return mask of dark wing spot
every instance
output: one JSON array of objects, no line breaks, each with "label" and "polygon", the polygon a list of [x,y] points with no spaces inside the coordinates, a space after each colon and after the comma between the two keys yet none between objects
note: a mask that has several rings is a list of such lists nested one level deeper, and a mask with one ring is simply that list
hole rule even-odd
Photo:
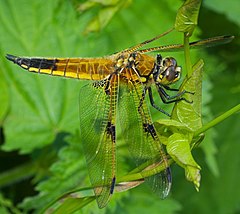
[{"label": "dark wing spot", "polygon": [[116,139],[115,126],[109,121],[107,124],[106,130],[108,135],[110,135],[112,140],[112,142],[116,143],[115,142]]},{"label": "dark wing spot", "polygon": [[153,138],[154,140],[157,136],[157,134],[153,125],[152,124],[148,124],[147,123],[143,124],[144,133],[145,132],[146,132],[150,134],[151,134],[151,135]]},{"label": "dark wing spot", "polygon": [[113,194],[114,189],[116,180],[116,179],[115,175],[112,179],[111,187],[110,190],[110,194]]}]

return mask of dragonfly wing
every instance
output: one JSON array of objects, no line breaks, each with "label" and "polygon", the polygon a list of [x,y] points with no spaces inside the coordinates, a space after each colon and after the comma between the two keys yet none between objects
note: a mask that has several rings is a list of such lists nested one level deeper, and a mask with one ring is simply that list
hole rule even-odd
[{"label": "dragonfly wing", "polygon": [[[167,162],[167,158],[163,149],[157,133],[152,121],[148,107],[145,100],[141,101],[143,94],[143,85],[140,80],[136,80],[138,77],[132,77],[137,81],[131,81],[129,80],[120,86],[119,111],[119,118],[121,126],[122,131],[124,134],[124,138],[129,147],[130,152],[134,158],[137,165],[142,172],[148,165],[153,171],[153,175],[145,179],[151,184],[154,191],[163,198],[167,196],[170,190],[171,186],[171,174],[170,169]],[[158,163],[162,163],[162,161],[165,165],[164,170],[159,173],[153,167]],[[137,75],[129,68],[130,76]],[[143,165],[147,163],[147,165]]]},{"label": "dragonfly wing", "polygon": [[[226,44],[230,42],[234,39],[234,36],[229,36],[225,35],[227,36],[219,36],[201,40],[189,43],[190,48],[192,49],[203,48],[212,47],[214,46]],[[172,52],[183,51],[184,49],[184,45],[182,44],[170,44],[172,45],[168,45],[153,47],[145,49],[139,50],[140,53],[144,53],[157,51],[164,52]]]},{"label": "dragonfly wing", "polygon": [[82,142],[88,168],[90,180],[94,190],[99,208],[105,207],[114,189],[115,181],[115,135],[115,114],[118,82],[117,79],[117,75],[112,75],[110,78],[95,82],[83,87],[80,91],[80,129]]}]

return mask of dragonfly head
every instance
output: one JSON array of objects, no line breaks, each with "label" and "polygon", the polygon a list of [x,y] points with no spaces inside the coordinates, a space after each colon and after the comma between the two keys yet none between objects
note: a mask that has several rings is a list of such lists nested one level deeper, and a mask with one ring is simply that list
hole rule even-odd
[{"label": "dragonfly head", "polygon": [[175,58],[171,57],[167,57],[162,59],[159,68],[158,72],[157,70],[158,75],[156,79],[156,81],[162,84],[163,85],[169,85],[179,80],[181,75],[181,67],[179,66],[177,66],[177,62]]}]

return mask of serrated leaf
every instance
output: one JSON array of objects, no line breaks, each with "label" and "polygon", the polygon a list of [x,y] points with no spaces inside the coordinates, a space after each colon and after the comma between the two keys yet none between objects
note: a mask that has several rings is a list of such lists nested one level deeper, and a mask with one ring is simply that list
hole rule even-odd
[{"label": "serrated leaf", "polygon": [[78,135],[76,135],[75,138],[68,138],[69,145],[61,149],[59,153],[59,160],[51,166],[51,177],[48,179],[39,183],[36,188],[40,193],[33,197],[26,198],[20,206],[25,210],[29,210],[33,209],[38,210],[43,209],[47,204],[55,202],[58,197],[63,194],[71,190],[72,190],[81,185],[84,186],[86,177],[87,177],[87,172],[85,166],[85,161],[82,152],[80,141]]},{"label": "serrated leaf", "polygon": [[[203,62],[204,61],[200,60],[193,67],[193,73],[191,77],[185,79],[180,88],[180,91],[184,91],[183,90],[194,93],[194,96],[193,94],[185,93],[185,98],[190,102],[182,101],[175,104],[173,109],[171,118],[178,121],[183,124],[190,129],[190,130],[195,131],[202,127],[201,115],[202,95],[202,78]],[[188,103],[191,102],[192,100],[192,103]]]},{"label": "serrated leaf", "polygon": [[[47,82],[51,83],[51,80],[42,78],[36,79],[30,77],[31,81],[25,86],[21,82],[17,87],[22,91],[14,91],[15,103],[12,107],[12,113],[8,118],[6,122],[6,127],[7,143],[2,148],[7,151],[16,149],[20,149],[22,153],[30,153],[33,149],[42,147],[53,142],[57,134],[61,132],[75,132],[78,126],[78,111],[73,109],[72,106],[77,106],[77,93],[74,99],[74,96],[71,92],[72,88],[76,91],[80,90],[78,85],[75,89],[71,86],[75,85],[73,83],[70,87],[70,82],[59,81],[55,80],[55,86],[53,89],[50,84],[46,84]],[[63,99],[59,99],[60,93]]]},{"label": "serrated leaf", "polygon": [[195,186],[197,190],[199,189],[200,185],[200,167],[195,161],[192,156],[191,151],[190,144],[192,139],[191,136],[184,135],[177,133],[175,133],[168,138],[167,151],[169,155],[173,158],[176,163],[185,169],[185,175],[187,179],[188,180],[194,183]]},{"label": "serrated leaf", "polygon": [[10,199],[4,198],[1,192],[0,193],[0,213],[3,214],[21,214],[20,210],[19,210],[15,207],[14,207],[13,203]]},{"label": "serrated leaf", "polygon": [[186,0],[185,2],[178,11],[176,18],[175,25],[176,30],[180,31],[181,32],[187,33],[188,36],[191,36],[192,32],[193,34],[194,29],[197,25],[198,21],[198,16],[201,4],[201,0]]},{"label": "serrated leaf", "polygon": [[[53,142],[59,132],[74,133],[78,127],[78,109],[72,107],[78,105],[78,95],[80,86],[78,81],[64,80],[63,79],[40,76],[28,73],[13,65],[7,64],[6,56],[0,56],[3,65],[7,65],[4,71],[9,82],[9,90],[11,98],[11,110],[5,122],[4,127],[6,138],[6,143],[1,147],[6,151],[10,151],[20,149],[20,153],[28,153],[37,148],[41,148]],[[0,12],[1,16],[0,23],[1,26],[0,31],[1,35],[9,35],[0,37],[3,50],[1,53],[5,53],[9,52],[14,54],[29,55],[29,48],[32,55],[42,54],[44,57],[50,49],[53,55],[54,53],[57,38],[62,42],[64,38],[69,38],[69,47],[73,47],[76,43],[69,36],[71,31],[67,30],[63,31],[63,38],[59,38],[57,33],[53,30],[58,23],[52,22],[51,17],[56,6],[54,2],[49,2],[49,7],[45,8],[40,1],[35,1],[25,7],[24,1],[21,0],[16,3],[10,0],[1,3]],[[57,9],[63,13],[67,8],[69,11],[63,20],[74,24],[76,20],[72,18],[74,14],[69,4],[65,4]],[[36,19],[38,29],[32,19],[26,19],[26,14],[35,13],[35,7],[40,15]],[[14,18],[9,18],[9,14],[18,9]],[[59,46],[58,51],[58,55],[64,54]],[[44,13],[49,14],[48,18],[44,18]]]}]

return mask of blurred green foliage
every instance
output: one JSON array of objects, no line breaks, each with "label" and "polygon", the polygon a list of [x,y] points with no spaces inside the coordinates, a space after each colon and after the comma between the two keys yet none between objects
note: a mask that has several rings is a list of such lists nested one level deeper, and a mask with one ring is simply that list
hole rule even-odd
[{"label": "blurred green foliage", "polygon": [[[39,211],[62,193],[72,188],[89,186],[85,163],[78,137],[79,122],[78,117],[78,99],[80,86],[84,85],[84,81],[70,80],[47,76],[34,74],[26,72],[8,62],[5,58],[6,53],[19,55],[34,56],[57,56],[66,57],[101,56],[110,54],[138,43],[165,31],[174,25],[176,14],[182,2],[174,0],[125,1],[121,0],[116,1],[65,1],[61,0],[49,1],[6,0],[0,2],[0,138],[1,147],[0,158],[0,213],[20,213],[20,207],[25,213],[33,209]],[[192,185],[185,180],[182,169],[173,165],[173,185],[171,196],[163,201],[156,196],[144,185],[132,190],[114,195],[107,209],[98,210],[96,203],[91,203],[82,210],[86,213],[134,213],[138,212],[165,213],[223,213],[240,213],[240,190],[237,185],[240,177],[240,143],[239,138],[240,116],[237,114],[209,131],[199,149],[194,150],[194,157],[201,166],[202,170],[202,180],[200,192],[196,192]],[[191,39],[197,39],[226,34],[236,35],[236,39],[230,44],[205,50],[195,50],[190,53],[194,64],[200,57],[205,61],[203,88],[203,113],[204,123],[221,114],[240,102],[240,70],[238,65],[240,56],[240,29],[238,0],[234,0],[227,2],[223,0],[205,0],[200,11],[198,27]],[[176,43],[182,43],[183,39],[181,33],[174,33],[152,44],[157,45]],[[123,151],[119,151],[121,170],[129,171],[128,160],[129,156]],[[170,53],[175,57],[185,70],[183,53]],[[152,109],[153,120],[165,117]],[[171,106],[165,109],[170,113]]]}]

